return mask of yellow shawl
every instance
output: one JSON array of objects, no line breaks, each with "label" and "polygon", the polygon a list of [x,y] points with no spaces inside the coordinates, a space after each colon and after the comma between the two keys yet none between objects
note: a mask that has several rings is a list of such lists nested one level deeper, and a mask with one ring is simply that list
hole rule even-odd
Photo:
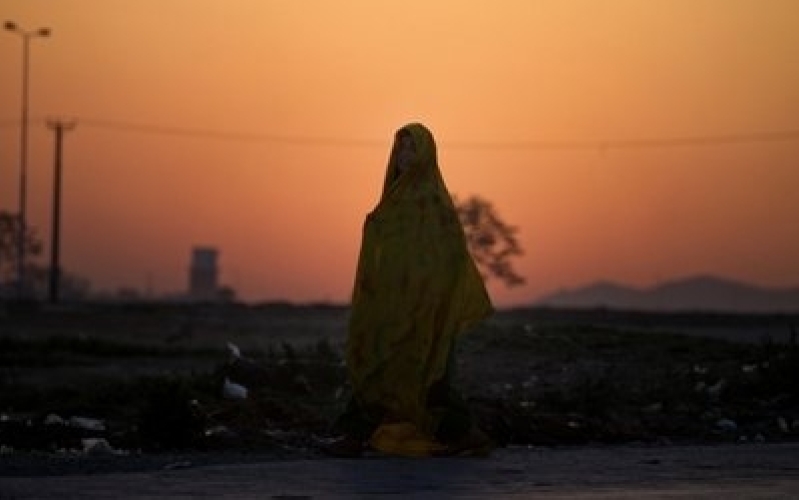
[{"label": "yellow shawl", "polygon": [[490,314],[492,307],[482,279],[471,258],[457,214],[438,167],[435,143],[431,132],[421,124],[410,124],[399,130],[410,134],[415,144],[417,158],[399,178],[393,160],[389,161],[380,202],[366,218],[354,287],[347,351],[347,359],[355,396],[364,408],[377,407],[385,410],[390,421],[404,421],[412,424],[422,433],[433,434],[438,423],[425,404],[428,390],[433,383],[446,377],[447,365],[454,338]]}]

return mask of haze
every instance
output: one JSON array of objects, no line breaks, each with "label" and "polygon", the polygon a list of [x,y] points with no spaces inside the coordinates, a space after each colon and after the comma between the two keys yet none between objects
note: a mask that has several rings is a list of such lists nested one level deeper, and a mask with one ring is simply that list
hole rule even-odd
[{"label": "haze", "polygon": [[[49,116],[77,120],[77,129],[65,134],[62,263],[67,270],[90,278],[96,290],[130,286],[165,293],[185,290],[190,249],[198,244],[218,247],[223,280],[245,300],[348,301],[364,217],[377,201],[393,131],[411,120],[429,125],[439,142],[439,162],[451,192],[462,197],[476,194],[491,201],[504,219],[518,228],[525,255],[515,264],[528,283],[512,290],[491,283],[492,298],[500,305],[524,303],[557,289],[609,278],[636,286],[695,273],[715,274],[769,286],[799,285],[799,56],[799,2],[788,0],[439,1],[109,0],[5,0],[1,16],[28,29],[51,27],[52,37],[31,42],[28,220],[49,240],[53,137],[42,121]],[[4,31],[0,37],[0,209],[16,211],[18,205],[21,44],[18,37]]]}]

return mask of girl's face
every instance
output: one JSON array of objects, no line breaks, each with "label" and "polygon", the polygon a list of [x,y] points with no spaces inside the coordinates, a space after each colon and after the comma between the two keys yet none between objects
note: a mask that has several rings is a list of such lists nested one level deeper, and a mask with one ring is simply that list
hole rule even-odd
[{"label": "girl's face", "polygon": [[410,134],[405,133],[401,133],[398,138],[398,143],[396,149],[396,166],[400,173],[404,173],[414,160],[416,156],[416,148],[413,139]]}]

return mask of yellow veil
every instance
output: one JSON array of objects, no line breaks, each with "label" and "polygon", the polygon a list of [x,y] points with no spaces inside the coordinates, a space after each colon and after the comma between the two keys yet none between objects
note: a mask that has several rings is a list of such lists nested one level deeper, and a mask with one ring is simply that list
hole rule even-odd
[{"label": "yellow veil", "polygon": [[470,255],[456,211],[438,167],[435,143],[431,132],[421,124],[410,124],[396,132],[411,134],[416,150],[415,160],[400,176],[392,154],[387,169],[380,202],[366,218],[354,287],[347,351],[347,360],[355,395],[361,406],[383,408],[388,420],[411,423],[422,433],[432,435],[438,423],[425,402],[432,384],[446,377],[447,365],[455,337],[492,313],[492,306],[481,277]]}]

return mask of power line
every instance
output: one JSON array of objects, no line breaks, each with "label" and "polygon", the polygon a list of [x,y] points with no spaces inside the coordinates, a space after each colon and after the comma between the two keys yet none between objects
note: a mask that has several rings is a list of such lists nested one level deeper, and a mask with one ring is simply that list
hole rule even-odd
[{"label": "power line", "polygon": [[368,146],[384,146],[386,141],[365,140],[349,138],[298,136],[290,136],[249,132],[238,132],[207,129],[200,129],[180,127],[170,127],[117,121],[93,119],[82,119],[81,123],[86,126],[124,131],[163,135],[171,135],[193,137],[202,137],[225,140],[252,142],[263,142],[308,145],[355,146],[359,147]]},{"label": "power line", "polygon": [[[799,130],[784,130],[780,131],[704,135],[598,141],[523,141],[501,142],[457,141],[441,143],[445,147],[463,149],[528,150],[575,150],[640,149],[715,145],[789,141],[799,139]],[[385,141],[344,138],[287,136],[253,133],[157,126],[105,120],[82,120],[83,123],[96,127],[155,134],[178,135],[245,141],[287,143],[303,145],[363,146],[385,146]]]},{"label": "power line", "polygon": [[[182,127],[175,127],[129,122],[88,118],[80,120],[83,127],[95,128],[126,132],[160,135],[167,135],[249,142],[260,142],[308,145],[352,146],[361,147],[385,146],[387,141],[367,140],[348,138],[301,136],[292,136],[251,132],[242,132]],[[18,125],[18,120],[6,119],[0,119],[0,128],[7,128]],[[40,119],[32,120],[32,122],[44,121]]]},{"label": "power line", "polygon": [[[487,150],[574,151],[584,150],[655,149],[782,142],[799,140],[799,129],[740,133],[653,137],[634,139],[629,139],[586,141],[502,141],[494,142],[472,141],[446,141],[439,143],[441,147],[457,149]],[[84,118],[80,120],[84,127],[145,134],[179,136],[233,141],[325,146],[362,147],[385,147],[387,141],[339,137],[305,136],[282,135],[251,132],[168,126],[99,119]],[[19,120],[0,120],[0,129],[17,125]]]},{"label": "power line", "polygon": [[784,130],[780,131],[758,132],[731,134],[701,135],[685,136],[597,141],[528,141],[506,142],[452,142],[446,143],[450,147],[476,149],[554,150],[591,150],[668,148],[698,146],[725,145],[730,145],[752,143],[783,142],[799,140],[799,130]]}]

